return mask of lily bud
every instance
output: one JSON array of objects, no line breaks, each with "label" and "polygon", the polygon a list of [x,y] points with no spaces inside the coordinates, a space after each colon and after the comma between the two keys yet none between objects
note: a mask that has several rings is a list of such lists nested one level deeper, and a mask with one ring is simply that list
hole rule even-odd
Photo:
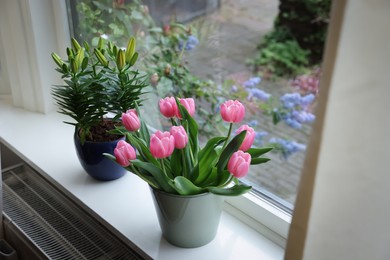
[{"label": "lily bud", "polygon": [[108,65],[108,62],[104,55],[103,55],[99,49],[95,49],[94,51],[95,55],[101,64],[105,67],[109,66]]},{"label": "lily bud", "polygon": [[87,43],[85,40],[83,44],[85,49],[88,53],[90,51],[90,47],[88,43]]},{"label": "lily bud", "polygon": [[84,58],[81,65],[81,69],[84,70],[87,68],[88,62],[88,57],[84,57]]},{"label": "lily bud", "polygon": [[57,54],[53,52],[51,55],[53,59],[58,66],[62,68],[63,63],[64,64],[62,60]]},{"label": "lily bud", "polygon": [[100,37],[98,43],[97,47],[99,50],[103,49],[104,43],[104,38],[102,37]]},{"label": "lily bud", "polygon": [[125,53],[122,49],[120,49],[117,54],[117,56],[116,63],[119,70],[119,71],[123,71],[122,70],[126,64],[126,60]]},{"label": "lily bud", "polygon": [[78,65],[76,60],[74,59],[76,58],[71,58],[70,61],[70,66],[73,73],[77,73],[78,69]]},{"label": "lily bud", "polygon": [[80,45],[75,38],[73,38],[71,39],[71,43],[72,45],[74,50],[77,52],[81,49],[81,46]]},{"label": "lily bud", "polygon": [[75,58],[77,65],[77,69],[81,67],[84,59],[84,49],[81,48],[77,53]]},{"label": "lily bud", "polygon": [[126,51],[126,63],[128,63],[129,64],[135,52],[136,41],[134,37],[131,37],[128,43]]},{"label": "lily bud", "polygon": [[134,54],[131,59],[129,63],[130,66],[133,66],[136,62],[138,58],[138,53],[137,52],[135,53]]}]

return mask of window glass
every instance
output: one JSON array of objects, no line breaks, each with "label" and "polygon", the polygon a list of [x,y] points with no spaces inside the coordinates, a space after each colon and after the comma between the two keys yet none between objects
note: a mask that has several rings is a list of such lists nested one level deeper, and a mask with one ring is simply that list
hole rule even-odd
[{"label": "window glass", "polygon": [[273,152],[267,154],[271,161],[251,168],[251,172],[242,180],[253,185],[255,193],[267,197],[286,209],[291,211],[295,200],[296,192],[305,156],[305,148],[309,140],[312,124],[315,120],[315,107],[319,92],[318,85],[321,72],[320,67],[331,0],[280,1],[270,0],[173,0],[167,1],[147,0],[104,0],[100,1],[84,0],[68,1],[70,12],[73,36],[81,42],[86,41],[96,47],[100,36],[125,47],[130,36],[137,38],[137,51],[141,54],[137,65],[139,69],[147,73],[153,88],[150,94],[151,105],[147,107],[150,125],[164,126],[157,113],[149,113],[149,109],[157,109],[156,100],[171,94],[196,98],[198,121],[204,136],[227,132],[227,126],[220,120],[218,108],[221,102],[230,99],[240,99],[246,106],[245,123],[256,130],[255,146],[274,146]]}]

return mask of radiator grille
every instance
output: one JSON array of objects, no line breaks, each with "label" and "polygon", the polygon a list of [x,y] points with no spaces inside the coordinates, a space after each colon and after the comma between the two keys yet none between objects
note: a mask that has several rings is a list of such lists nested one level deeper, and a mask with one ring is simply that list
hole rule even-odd
[{"label": "radiator grille", "polygon": [[51,185],[45,185],[46,180],[39,176],[29,167],[24,164],[22,164],[3,171],[3,211],[29,238],[49,259],[145,259],[149,257],[133,245],[131,247],[113,235],[110,231],[81,209]]}]

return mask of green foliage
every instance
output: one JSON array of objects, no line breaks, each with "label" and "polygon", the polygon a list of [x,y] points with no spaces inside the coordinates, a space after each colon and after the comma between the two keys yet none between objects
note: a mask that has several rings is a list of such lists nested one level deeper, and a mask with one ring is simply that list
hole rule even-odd
[{"label": "green foliage", "polygon": [[[138,72],[132,68],[138,55],[135,51],[125,53],[110,41],[105,46],[101,38],[98,45],[92,52],[87,42],[84,42],[83,47],[74,39],[72,39],[72,47],[67,49],[67,59],[63,60],[56,54],[52,52],[52,57],[57,66],[56,70],[61,74],[65,84],[53,86],[52,94],[59,108],[59,112],[72,118],[75,122],[65,122],[74,125],[77,129],[81,129],[80,133],[82,142],[86,140],[94,140],[91,132],[91,128],[100,124],[103,120],[103,116],[110,112],[116,114],[115,120],[124,112],[128,109],[133,108],[137,105],[141,104],[141,97],[143,93],[143,89],[147,86],[144,79],[140,76]],[[136,41],[132,38],[129,43]]]},{"label": "green foliage", "polygon": [[[198,125],[194,118],[193,119],[176,97],[176,102],[183,118],[175,122],[174,125],[182,125],[186,130],[188,137],[188,143],[184,149],[175,149],[173,153],[168,157],[161,159],[155,159],[149,149],[149,133],[141,114],[138,114],[141,120],[141,128],[139,132],[129,132],[122,127],[118,127],[115,131],[127,136],[126,141],[135,147],[137,152],[137,159],[131,161],[130,165],[125,168],[137,175],[151,186],[157,189],[170,193],[184,195],[191,195],[209,192],[220,195],[229,196],[238,196],[248,191],[252,188],[246,184],[239,183],[238,179],[227,170],[227,164],[233,153],[237,151],[242,143],[247,131],[243,131],[230,139],[230,131],[227,136],[211,138],[203,148],[199,147]],[[259,164],[267,162],[269,159],[260,157],[273,149],[271,148],[251,148],[248,151],[252,158],[251,164]],[[115,162],[115,156],[108,154],[104,154]]]},{"label": "green foliage", "polygon": [[91,46],[96,46],[100,37],[104,35],[113,42],[120,46],[125,46],[126,40],[133,36],[137,36],[142,33],[148,28],[152,26],[153,21],[149,14],[147,6],[141,4],[140,0],[134,0],[128,3],[124,1],[102,0],[98,1],[90,0],[86,0],[78,2],[76,6],[78,18],[78,25],[75,29],[75,36],[93,44]]},{"label": "green foliage", "polygon": [[284,42],[280,42],[272,40],[268,41],[255,58],[254,60],[249,61],[249,64],[262,67],[268,72],[270,72],[274,75],[279,76],[287,76],[296,75],[303,72],[306,68],[308,64],[308,57],[309,51],[306,51],[301,48],[296,41],[290,40]]},{"label": "green foliage", "polygon": [[331,0],[281,0],[279,6],[279,13],[275,20],[273,30],[266,35],[259,45],[259,52],[254,59],[248,60],[248,64],[252,65],[255,70],[264,70],[272,73],[278,76],[295,76],[303,72],[307,68],[320,63],[322,59],[331,5]]}]

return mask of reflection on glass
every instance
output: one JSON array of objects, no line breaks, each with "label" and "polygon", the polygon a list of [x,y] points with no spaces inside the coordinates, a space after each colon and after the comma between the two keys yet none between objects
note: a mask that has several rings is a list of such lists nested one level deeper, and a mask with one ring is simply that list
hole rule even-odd
[{"label": "reflection on glass", "polygon": [[[267,155],[272,161],[254,168],[243,181],[252,184],[255,191],[277,202],[288,210],[292,209],[305,155],[305,149],[310,135],[318,92],[321,58],[330,4],[330,0],[326,0],[314,5],[311,0],[302,1],[294,6],[285,1],[261,0],[199,0],[161,1],[153,0],[143,1],[107,0],[103,1],[79,0],[70,2],[74,35],[78,40],[90,42],[95,46],[100,36],[125,47],[129,38],[133,36],[137,38],[137,49],[140,53],[139,69],[147,74],[152,86],[148,104],[156,104],[157,99],[170,95],[177,95],[197,98],[198,120],[204,134],[225,133],[226,129],[219,116],[219,104],[228,99],[237,98],[244,102],[247,109],[245,123],[254,128],[257,133],[255,143],[260,146],[275,146],[274,153]],[[156,105],[144,105],[142,109],[147,109],[150,124],[160,128],[167,123],[158,116]],[[315,46],[311,51],[308,46]]]}]

